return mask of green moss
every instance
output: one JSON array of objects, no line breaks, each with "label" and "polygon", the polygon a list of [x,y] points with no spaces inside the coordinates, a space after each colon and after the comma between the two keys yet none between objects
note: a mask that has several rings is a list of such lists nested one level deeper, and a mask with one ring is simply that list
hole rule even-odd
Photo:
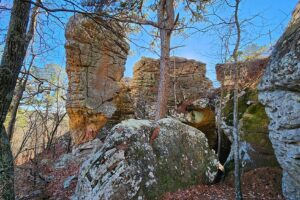
[{"label": "green moss", "polygon": [[[244,91],[246,92],[246,93],[238,99],[238,119],[241,119],[244,113],[248,108],[250,106],[246,103],[249,101],[258,101],[258,91],[256,90],[252,90],[248,89]],[[228,101],[223,109],[223,114],[225,117],[225,121],[228,125],[232,126],[233,124],[233,92],[231,92],[230,95],[230,100]]]},{"label": "green moss", "polygon": [[255,133],[257,132],[268,133],[268,128],[269,120],[267,115],[265,111],[265,109],[263,105],[259,103],[255,104],[254,104],[249,107],[244,114],[241,121],[243,126],[242,127],[243,132],[248,133]]},{"label": "green moss", "polygon": [[[156,155],[156,159],[157,167],[156,165],[155,175],[157,183],[153,188],[144,188],[144,193],[148,199],[159,199],[166,192],[174,192],[180,189],[184,189],[188,187],[202,183],[208,182],[208,180],[202,180],[206,177],[205,172],[206,166],[211,166],[210,160],[205,158],[208,155],[204,155],[204,150],[199,148],[204,147],[204,142],[196,143],[196,144],[191,144],[187,135],[183,133],[183,134],[179,136],[181,138],[170,138],[166,140],[165,144],[161,143],[158,145],[154,141],[153,146],[153,150]],[[191,166],[190,160],[200,160],[202,158],[201,162],[193,163],[193,166]],[[166,152],[160,147],[164,145],[168,146],[168,152]],[[187,149],[191,149],[195,149],[195,151],[187,151]],[[185,160],[182,156],[188,157]],[[194,145],[195,148],[191,147],[191,145]]]},{"label": "green moss", "polygon": [[[240,125],[242,132],[241,139],[245,141],[249,142],[253,144],[264,145],[270,145],[270,142],[268,138],[268,128],[269,120],[264,107],[261,103],[258,102],[258,93],[257,89],[253,90],[247,89],[249,90],[245,90],[245,94],[239,98],[238,102],[238,106]],[[226,124],[233,126],[233,104],[232,93],[231,98],[227,103],[224,108],[223,112],[226,119]],[[252,103],[248,105],[249,100]]]}]

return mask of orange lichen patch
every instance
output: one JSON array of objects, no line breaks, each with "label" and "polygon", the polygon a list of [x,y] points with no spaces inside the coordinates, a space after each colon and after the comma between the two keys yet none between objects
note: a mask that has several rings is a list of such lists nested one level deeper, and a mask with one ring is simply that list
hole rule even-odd
[{"label": "orange lichen patch", "polygon": [[67,108],[70,120],[69,121],[70,125],[70,129],[72,136],[73,141],[75,145],[76,145],[87,142],[93,140],[96,136],[99,130],[105,125],[107,121],[107,117],[106,117],[102,114],[100,114],[88,113],[88,110]]}]

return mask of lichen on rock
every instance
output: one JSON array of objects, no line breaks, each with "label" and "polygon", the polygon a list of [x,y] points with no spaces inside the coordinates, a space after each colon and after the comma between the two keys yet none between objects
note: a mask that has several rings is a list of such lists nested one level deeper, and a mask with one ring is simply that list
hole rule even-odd
[{"label": "lichen on rock", "polygon": [[[241,144],[240,153],[241,161],[243,165],[243,170],[249,170],[261,167],[277,167],[278,165],[272,145],[269,138],[268,126],[269,122],[268,117],[265,111],[265,107],[258,100],[258,91],[256,88],[260,80],[269,59],[265,58],[256,60],[240,62],[238,64],[239,68],[241,65],[243,73],[242,75],[242,79],[240,83],[241,90],[238,97],[238,111],[239,129]],[[222,110],[223,120],[221,127],[225,133],[230,137],[228,138],[232,141],[233,111],[233,99],[232,82],[233,77],[229,73],[225,73],[221,70],[225,70],[224,66],[233,66],[232,64],[218,65],[219,73],[223,73],[226,75],[221,76],[221,74],[218,77],[221,83],[225,94],[224,105]],[[226,165],[227,171],[232,168],[231,163],[233,160],[233,153],[232,151],[227,159]],[[227,71],[231,71],[230,67]]]},{"label": "lichen on rock", "polygon": [[266,112],[270,120],[269,129],[269,136],[276,154],[277,159],[283,170],[282,188],[285,198],[290,200],[295,199],[300,199],[300,130],[300,120],[299,116],[300,110],[300,47],[300,19],[299,15],[300,11],[300,3],[298,3],[293,15],[293,17],[288,27],[283,35],[279,40],[275,46],[265,73],[261,82],[258,88],[260,92],[259,97],[260,101],[266,106]]},{"label": "lichen on rock", "polygon": [[217,167],[218,163],[214,151],[209,149],[206,137],[203,133],[196,129],[173,119],[167,118],[156,122],[145,120],[134,120],[132,119],[124,121],[113,128],[107,138],[102,148],[83,164],[81,168],[76,191],[73,199],[157,199],[166,192],[171,191],[197,184],[204,183],[211,183],[214,179],[217,173]]}]

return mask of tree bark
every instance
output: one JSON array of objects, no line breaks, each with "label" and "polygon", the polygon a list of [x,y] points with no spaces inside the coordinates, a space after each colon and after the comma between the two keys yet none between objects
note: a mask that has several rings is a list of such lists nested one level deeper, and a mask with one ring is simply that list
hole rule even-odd
[{"label": "tree bark", "polygon": [[[15,98],[13,98],[11,105],[12,109],[11,110],[11,119],[8,126],[7,131],[8,136],[10,141],[11,141],[13,137],[14,127],[15,125],[17,112],[20,104],[20,102],[23,96],[24,90],[25,92],[27,82],[29,77],[31,67],[32,67],[34,60],[36,56],[37,55],[33,54],[33,49],[31,49],[32,51],[32,56],[27,72],[22,80],[19,86],[16,90],[15,93]],[[31,40],[33,39],[35,32],[38,14],[39,12],[39,8],[40,7],[36,6],[32,9],[32,13],[28,32],[26,34],[25,46],[26,52],[28,47]],[[41,0],[37,0],[37,3],[41,3]]]},{"label": "tree bark", "polygon": [[156,115],[155,119],[158,120],[165,117],[167,115],[168,107],[169,84],[170,80],[169,70],[170,47],[172,30],[174,27],[176,22],[174,22],[174,0],[161,0],[159,4],[158,15],[158,22],[160,29],[161,56],[160,59],[160,75],[158,91],[157,104]]},{"label": "tree bark", "polygon": [[0,199],[9,200],[14,200],[14,178],[13,161],[13,157],[11,149],[9,140],[6,133],[4,126],[2,124],[2,127],[0,131]]},{"label": "tree bark", "polygon": [[13,5],[11,12],[11,16],[6,40],[6,44],[4,50],[0,66],[0,125],[2,129],[0,133],[0,199],[11,200],[9,199],[14,199],[14,179],[13,158],[8,137],[3,125],[11,103],[18,76],[25,57],[28,44],[26,36],[26,30],[27,30],[30,12],[30,4],[24,0],[14,0]]},{"label": "tree bark", "polygon": [[240,44],[241,38],[241,31],[238,14],[239,10],[239,5],[241,0],[235,0],[235,15],[234,13],[235,24],[237,31],[237,37],[235,47],[233,52],[234,66],[234,95],[233,100],[234,104],[233,119],[233,124],[234,152],[234,164],[235,168],[234,172],[235,178],[235,194],[236,200],[242,200],[241,179],[240,167],[239,146],[240,141],[239,136],[239,132],[238,111],[238,89],[239,91],[238,84],[238,62],[237,64],[238,58],[238,52]]},{"label": "tree bark", "polygon": [[[220,161],[221,144],[222,140],[221,142],[222,128],[221,130],[222,116],[223,114],[222,113],[223,105],[222,107],[223,99],[223,86],[221,85],[220,89],[221,89],[220,93],[219,110],[217,118],[218,119],[217,122],[217,139],[218,137],[217,152],[218,160]],[[225,72],[224,73],[225,75]]]}]

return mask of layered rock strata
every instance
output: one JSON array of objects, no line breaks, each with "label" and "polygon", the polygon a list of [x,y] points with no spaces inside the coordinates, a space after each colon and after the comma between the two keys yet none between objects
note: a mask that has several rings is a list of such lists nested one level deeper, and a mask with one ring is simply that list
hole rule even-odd
[{"label": "layered rock strata", "polygon": [[[239,79],[239,88],[243,88],[256,87],[260,80],[265,70],[267,64],[269,60],[269,58],[260,58],[258,59],[254,59],[246,61],[239,62],[237,63],[239,72],[238,81]],[[228,89],[233,89],[234,85],[234,74],[233,72],[235,63],[227,63],[225,64],[217,64],[216,67],[217,80],[221,83],[222,87]]]},{"label": "layered rock strata", "polygon": [[83,143],[94,138],[100,128],[107,122],[108,118],[112,117],[117,109],[115,101],[116,97],[120,91],[120,81],[123,76],[124,68],[129,47],[125,40],[120,27],[116,22],[110,21],[105,22],[99,18],[92,18],[79,14],[75,14],[69,21],[66,30],[66,42],[65,46],[66,50],[67,64],[66,68],[69,80],[68,94],[67,99],[67,110],[70,120],[70,129],[72,133],[72,137],[75,144]]},{"label": "layered rock strata", "polygon": [[293,15],[292,20],[284,33],[275,46],[265,73],[262,80],[259,85],[259,99],[266,107],[266,112],[270,119],[269,130],[269,136],[274,148],[277,159],[283,170],[282,188],[284,196],[288,199],[300,199],[300,119],[299,115],[300,111],[300,32],[300,3],[298,3]]},{"label": "layered rock strata", "polygon": [[[205,133],[208,137],[213,139],[208,141],[215,141],[215,122],[213,106],[210,103],[210,95],[213,88],[212,83],[209,79],[205,77],[206,73],[206,64],[198,61],[177,57],[171,57],[169,65],[170,67],[170,80],[168,99],[168,108],[169,112],[168,115],[172,116],[183,122],[198,128]],[[159,60],[150,58],[142,57],[141,60],[136,63],[134,67],[133,77],[131,85],[131,90],[132,98],[135,104],[135,113],[137,118],[144,119],[154,119],[156,107],[159,78]]]}]

